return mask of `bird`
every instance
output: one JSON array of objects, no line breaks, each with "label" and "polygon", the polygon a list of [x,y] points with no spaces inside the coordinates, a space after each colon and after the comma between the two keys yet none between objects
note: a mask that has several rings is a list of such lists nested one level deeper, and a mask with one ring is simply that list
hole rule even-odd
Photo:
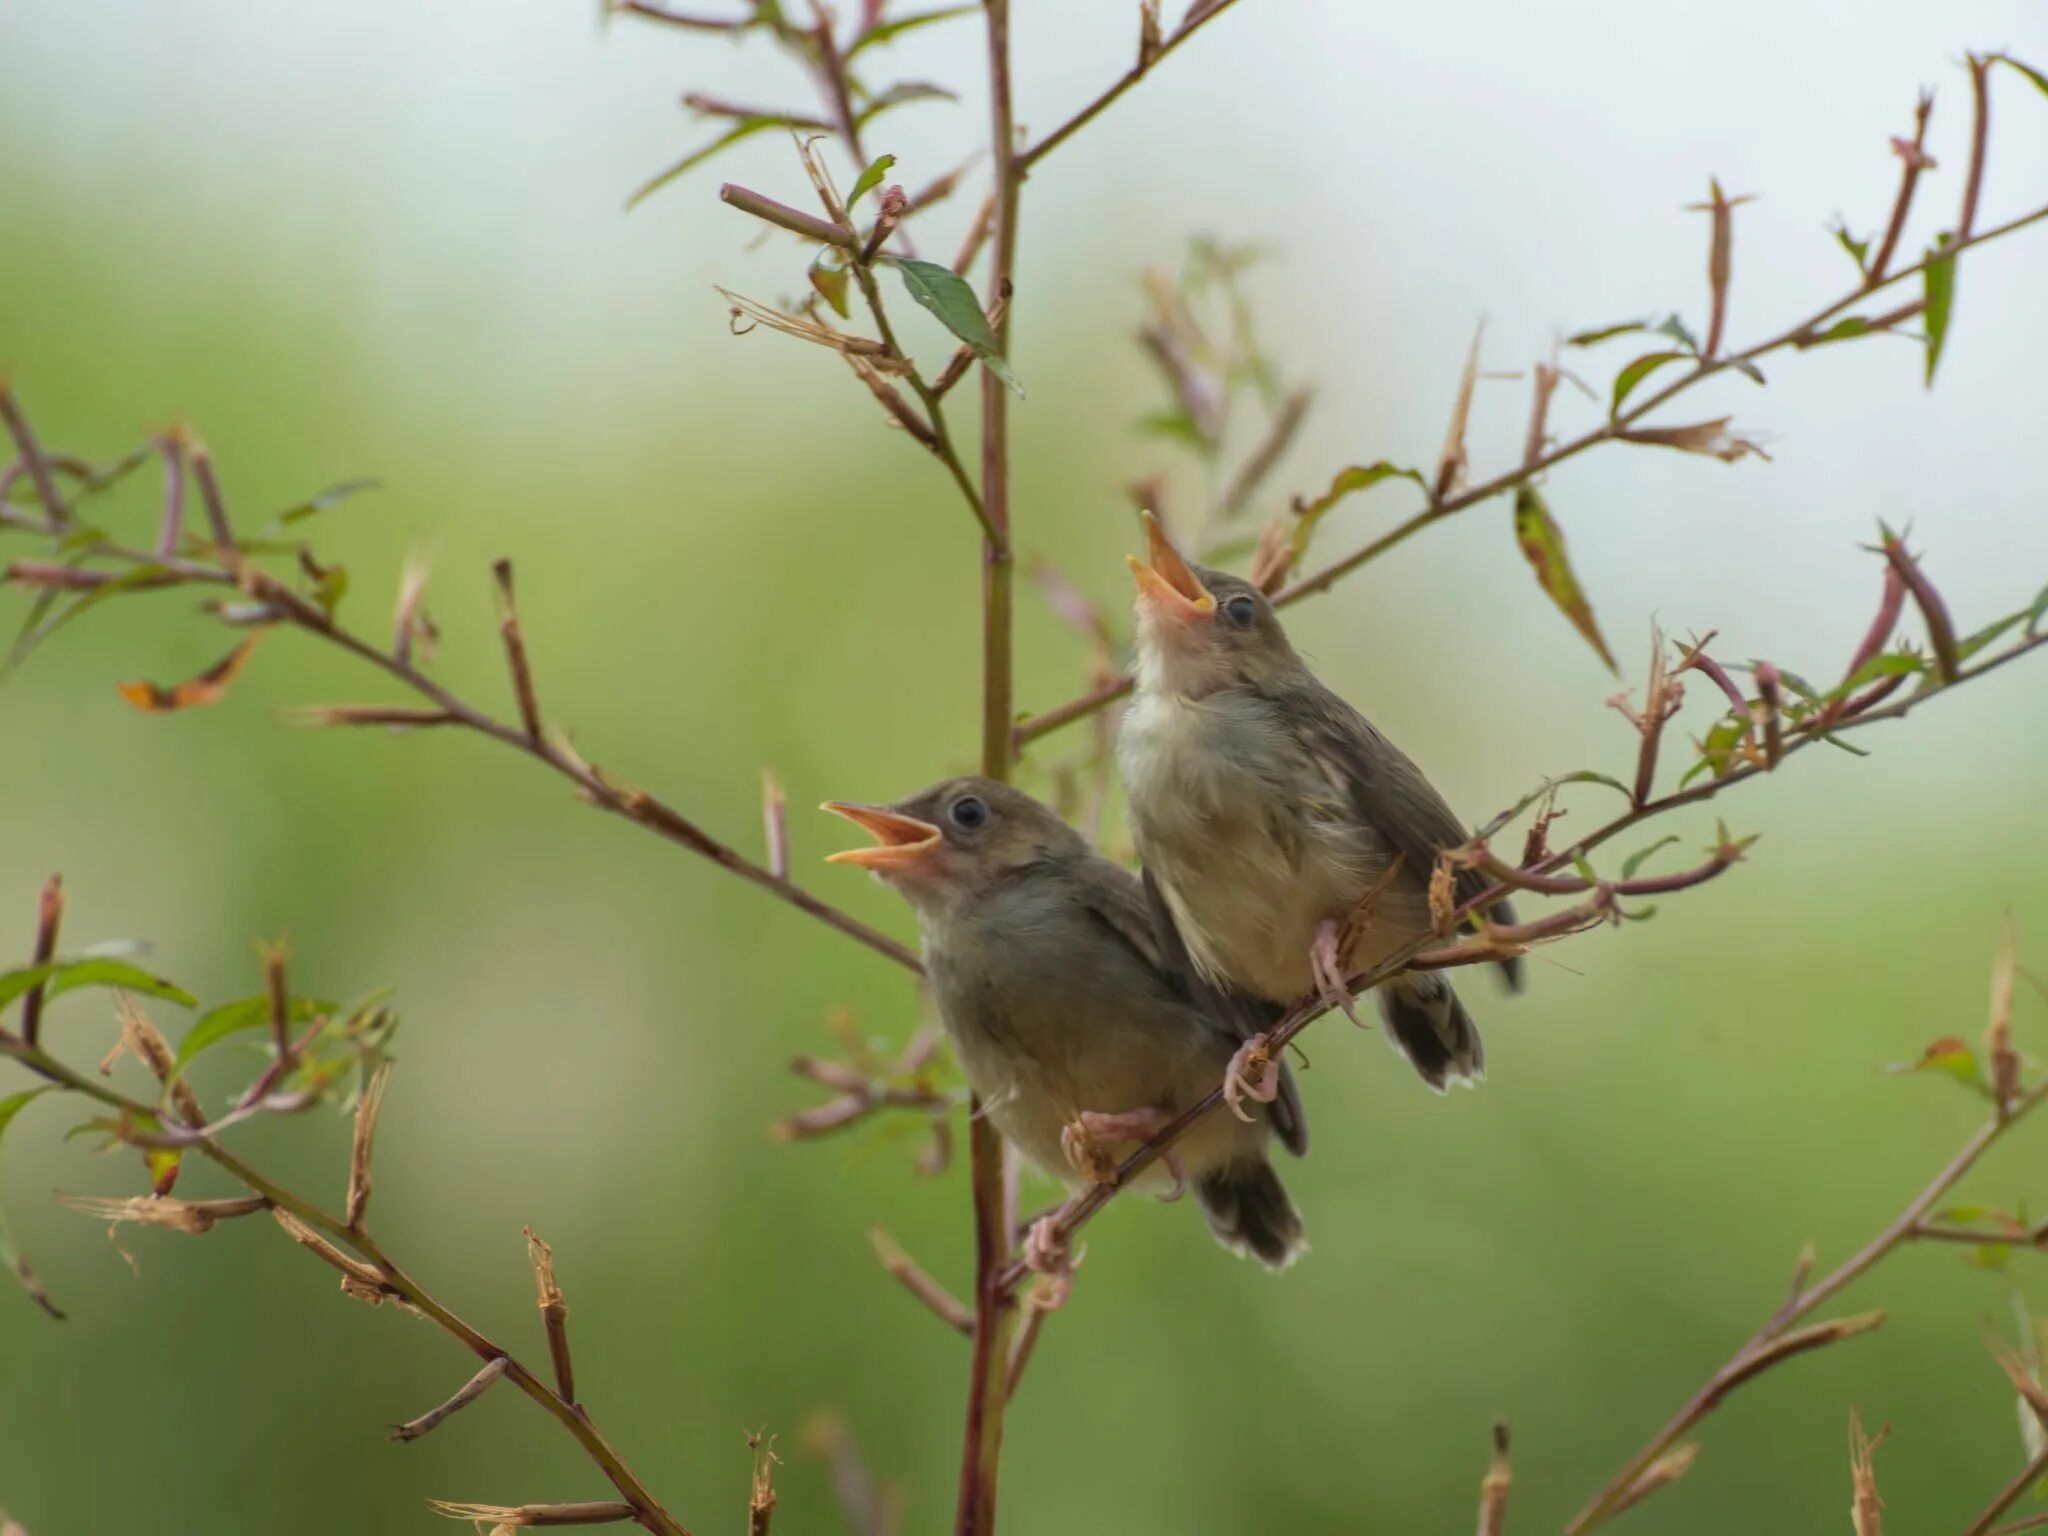
[{"label": "bird", "polygon": [[[1216,1089],[1246,1042],[1168,966],[1140,879],[1096,850],[1052,810],[1013,785],[961,776],[888,805],[830,801],[821,807],[862,827],[875,843],[830,854],[827,861],[863,867],[897,890],[916,912],[931,996],[969,1083],[996,1128],[1030,1161],[1070,1185],[1111,1177],[1119,1154],[1148,1139]],[[1188,1180],[1218,1242],[1273,1269],[1285,1268],[1305,1247],[1303,1221],[1267,1156],[1273,1136],[1298,1156],[1306,1150],[1306,1121],[1295,1086],[1279,1062],[1265,1062],[1274,1091],[1255,1116],[1211,1114],[1196,1122],[1140,1180],[1157,1187],[1171,1178],[1175,1195]],[[1025,1252],[1042,1268],[1054,1263],[1048,1216],[1033,1224]]]},{"label": "bird", "polygon": [[[1320,682],[1291,646],[1268,595],[1249,580],[1186,562],[1148,511],[1148,558],[1129,558],[1137,585],[1134,698],[1120,726],[1118,755],[1134,840],[1169,952],[1235,1007],[1251,1040],[1289,1005],[1313,995],[1357,1020],[1346,977],[1372,967],[1434,931],[1429,892],[1441,853],[1466,843],[1466,828],[1417,766],[1355,708]],[[1478,1030],[1444,972],[1407,970],[1374,989],[1388,1039],[1433,1090],[1483,1079],[1485,1056]],[[1231,1071],[1231,1101],[1272,1093],[1271,1074],[1251,1074],[1249,1060]],[[1460,904],[1487,888],[1485,877],[1468,867],[1455,872],[1454,894]],[[1520,986],[1519,963],[1511,956],[1500,962],[1511,986]],[[1491,913],[1511,923],[1506,902]]]}]

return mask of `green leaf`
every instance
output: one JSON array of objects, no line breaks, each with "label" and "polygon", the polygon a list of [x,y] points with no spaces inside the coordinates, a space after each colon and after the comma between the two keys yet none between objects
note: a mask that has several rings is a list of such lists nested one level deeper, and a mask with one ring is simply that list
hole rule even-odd
[{"label": "green leaf", "polygon": [[1672,313],[1653,328],[1656,333],[1664,335],[1678,342],[1690,353],[1697,355],[1699,348],[1699,342],[1686,326],[1679,315]]},{"label": "green leaf", "polygon": [[380,488],[381,482],[373,477],[356,477],[337,483],[311,498],[288,507],[273,519],[273,526],[280,527],[289,526],[305,520],[363,491]]},{"label": "green leaf", "polygon": [[2030,637],[2035,635],[2043,618],[2048,616],[2048,587],[2044,587],[2027,611],[2026,633]]},{"label": "green leaf", "polygon": [[[61,1321],[65,1314],[53,1304],[30,1265],[20,1256],[4,1217],[0,1212],[0,1263],[10,1270],[32,1299],[51,1317]],[[0,1136],[4,1136],[5,1131],[12,1120],[27,1104],[47,1093],[56,1091],[54,1085],[21,1091],[0,1099]]]},{"label": "green leaf", "polygon": [[769,129],[799,126],[799,120],[784,114],[760,114],[741,119],[715,140],[688,154],[653,177],[633,192],[627,200],[626,207],[629,211],[669,184],[737,142]]},{"label": "green leaf", "polygon": [[0,973],[0,1010],[36,986],[43,983],[45,999],[51,1001],[69,991],[88,986],[117,988],[169,1001],[188,1008],[196,1005],[196,999],[174,984],[115,958],[96,957],[59,961]]},{"label": "green leaf", "polygon": [[1748,359],[1739,357],[1725,358],[1727,366],[1732,367],[1758,385],[1763,385],[1767,382],[1760,367]]},{"label": "green leaf", "polygon": [[1865,335],[1869,330],[1868,320],[1861,316],[1849,316],[1837,321],[1824,330],[1797,343],[1803,349],[1848,340]]},{"label": "green leaf", "polygon": [[850,211],[866,193],[879,186],[889,171],[897,163],[894,154],[884,154],[865,167],[855,182],[846,200],[846,206]]},{"label": "green leaf", "polygon": [[979,13],[982,5],[970,3],[946,7],[880,22],[860,34],[846,50],[845,59],[850,61],[868,48],[881,45],[908,31],[947,20]]},{"label": "green leaf", "polygon": [[1732,753],[1747,732],[1747,719],[1723,719],[1710,729],[1706,738],[1701,744],[1701,756],[1680,779],[1681,790],[1701,773],[1711,772],[1718,780],[1730,771]]},{"label": "green leaf", "polygon": [[1213,456],[1217,447],[1204,433],[1200,425],[1183,409],[1166,409],[1148,413],[1135,423],[1135,428],[1140,434],[1175,441],[1207,457]]},{"label": "green leaf", "polygon": [[1837,223],[1830,230],[1837,242],[1851,257],[1857,266],[1859,273],[1867,273],[1869,239],[1858,239],[1851,235],[1845,223]]},{"label": "green leaf", "polygon": [[1957,1036],[1947,1036],[1933,1041],[1917,1060],[1892,1064],[1887,1070],[1898,1075],[1929,1072],[1948,1077],[1987,1097],[1990,1091],[1985,1082],[1975,1052],[1965,1040]]},{"label": "green leaf", "polygon": [[[269,1027],[269,998],[263,994],[220,1005],[202,1014],[185,1034],[178,1047],[175,1064],[179,1074],[199,1054],[233,1035]],[[333,1015],[338,1009],[331,1001],[308,998],[292,998],[289,1014],[292,1023],[302,1024],[322,1015]]]},{"label": "green leaf", "polygon": [[809,269],[809,279],[814,289],[841,318],[849,317],[848,271],[849,255],[835,247],[824,247],[813,260]]},{"label": "green leaf", "polygon": [[2044,95],[2048,95],[2048,74],[2008,55],[2002,54],[1991,55],[1991,62],[2005,64],[2029,79]]},{"label": "green leaf", "polygon": [[1562,530],[1554,521],[1541,495],[1527,482],[1517,490],[1514,508],[1514,525],[1517,541],[1546,593],[1594,649],[1611,671],[1619,671],[1596,623],[1590,604],[1570,566]]},{"label": "green leaf", "polygon": [[885,113],[899,106],[927,100],[958,101],[957,92],[929,82],[902,82],[889,88],[870,100],[856,115],[856,125],[863,128]]},{"label": "green leaf", "polygon": [[1590,347],[1620,335],[1643,332],[1649,329],[1649,322],[1642,320],[1634,320],[1601,326],[1579,332],[1566,339],[1566,345],[1578,347]]},{"label": "green leaf", "polygon": [[1652,856],[1663,848],[1679,841],[1679,835],[1674,834],[1666,836],[1631,855],[1623,862],[1620,879],[1625,880],[1632,878],[1640,867]]},{"label": "green leaf", "polygon": [[1482,838],[1490,839],[1537,801],[1561,786],[1574,783],[1598,783],[1611,788],[1626,798],[1632,799],[1633,793],[1629,786],[1610,776],[1590,770],[1582,770],[1545,780],[1510,807],[1493,818],[1478,834]]},{"label": "green leaf", "polygon": [[1923,271],[1923,295],[1926,344],[1925,385],[1931,388],[1942,350],[1952,311],[1955,279],[1953,254],[1937,255],[1951,245],[1952,235],[1944,233],[1937,235],[1935,246]]},{"label": "green leaf", "polygon": [[[87,611],[112,598],[144,587],[165,574],[165,568],[154,564],[142,564],[125,571],[98,587],[91,589],[47,619],[39,617],[48,611],[49,603],[39,602],[0,668],[0,678],[12,672],[32,651],[60,629]],[[57,595],[53,589],[47,596],[53,601]]]},{"label": "green leaf", "polygon": [[1687,352],[1665,351],[1640,356],[1622,369],[1614,381],[1611,408],[1612,414],[1619,415],[1629,394],[1651,374],[1669,362],[1686,358]]},{"label": "green leaf", "polygon": [[936,316],[951,333],[974,351],[986,367],[1021,399],[1025,391],[999,351],[994,334],[971,287],[951,269],[936,263],[906,258],[896,263],[906,289],[915,301]]},{"label": "green leaf", "polygon": [[1313,501],[1295,505],[1296,522],[1290,537],[1292,562],[1298,563],[1307,552],[1317,524],[1332,506],[1349,495],[1369,489],[1385,480],[1398,478],[1410,480],[1427,492],[1430,483],[1417,469],[1396,466],[1385,459],[1369,465],[1347,467],[1339,471],[1326,491]]},{"label": "green leaf", "polygon": [[0,1099],[0,1136],[3,1136],[12,1119],[29,1103],[46,1094],[56,1091],[55,1084],[21,1091]]},{"label": "green leaf", "polygon": [[1957,661],[1966,661],[2028,617],[2028,612],[2023,610],[2000,619],[1960,641],[1957,648]]}]

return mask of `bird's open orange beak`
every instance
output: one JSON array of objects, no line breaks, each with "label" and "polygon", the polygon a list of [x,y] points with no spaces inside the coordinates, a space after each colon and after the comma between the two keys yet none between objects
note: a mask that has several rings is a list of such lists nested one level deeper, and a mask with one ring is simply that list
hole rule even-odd
[{"label": "bird's open orange beak", "polygon": [[1157,518],[1149,510],[1143,513],[1148,543],[1149,563],[1133,555],[1128,559],[1142,597],[1157,604],[1166,612],[1185,622],[1207,617],[1215,610],[1215,599],[1171,544]]},{"label": "bird's open orange beak", "polygon": [[867,831],[875,840],[875,844],[828,854],[825,862],[854,864],[881,874],[917,867],[939,847],[942,833],[938,827],[881,806],[833,801],[822,804],[821,809],[843,817]]}]

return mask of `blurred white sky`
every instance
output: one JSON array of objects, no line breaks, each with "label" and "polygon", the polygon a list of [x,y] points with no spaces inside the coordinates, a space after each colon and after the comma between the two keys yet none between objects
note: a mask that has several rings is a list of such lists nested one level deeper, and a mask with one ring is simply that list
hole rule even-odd
[{"label": "blurred white sky", "polygon": [[[1847,261],[1822,230],[1838,209],[1863,231],[1882,219],[1896,174],[1884,140],[1905,125],[1916,86],[1938,86],[1934,176],[1911,248],[1952,217],[1968,115],[1962,46],[2048,58],[2048,23],[2037,0],[1948,3],[1417,5],[1245,0],[1034,180],[1025,233],[1020,369],[1035,388],[1020,431],[1059,423],[1073,343],[1135,318],[1134,269],[1173,258],[1186,233],[1207,229],[1272,241],[1282,258],[1262,287],[1272,346],[1324,390],[1284,488],[1306,488],[1348,459],[1431,455],[1475,318],[1489,316],[1488,366],[1522,368],[1553,332],[1669,306],[1703,318],[1705,220],[1680,212],[1716,173],[1731,191],[1762,195],[1739,213],[1731,338],[1753,340],[1846,288]],[[748,252],[752,229],[714,197],[724,176],[802,200],[786,144],[764,135],[628,217],[621,202],[636,182],[708,134],[676,102],[693,85],[746,101],[808,103],[805,86],[768,47],[622,21],[603,31],[585,0],[280,6],[249,0],[173,0],[138,8],[15,0],[0,13],[0,128],[45,189],[41,207],[7,210],[5,246],[84,210],[122,205],[137,242],[105,260],[144,285],[204,280],[334,306],[393,395],[491,416],[559,413],[544,380],[603,379],[603,398],[660,396],[677,412],[747,368],[786,377],[788,357],[732,359],[713,280],[772,294],[795,275],[788,248]],[[1874,579],[1851,552],[1877,517],[1913,521],[1932,568],[1966,616],[2023,602],[2048,565],[2048,436],[2040,432],[2047,230],[1969,260],[1939,389],[1923,395],[1915,349],[1885,342],[1779,361],[1764,392],[1736,380],[1671,419],[1733,411],[1771,441],[1776,463],[1725,467],[1650,450],[1607,450],[1556,474],[1550,493],[1618,647],[1653,607],[1675,628],[1721,623],[1736,654],[1840,647],[1869,608]],[[1048,128],[1129,62],[1136,6],[1110,0],[1032,0],[1018,8],[1020,118]],[[2002,73],[1984,223],[2048,200],[2048,98]],[[980,103],[907,108],[872,135],[916,185],[982,132]],[[974,80],[981,36],[972,20],[929,29],[895,50],[898,77]],[[1525,580],[1504,537],[1480,559],[1441,540],[1409,567],[1485,595]],[[1523,385],[1485,387],[1473,428],[1480,469],[1515,452],[1525,416]],[[1401,508],[1381,502],[1349,508],[1323,548],[1333,551]],[[1597,385],[1628,355],[1620,343],[1586,362]],[[1565,396],[1562,423],[1591,421],[1592,406]]]}]

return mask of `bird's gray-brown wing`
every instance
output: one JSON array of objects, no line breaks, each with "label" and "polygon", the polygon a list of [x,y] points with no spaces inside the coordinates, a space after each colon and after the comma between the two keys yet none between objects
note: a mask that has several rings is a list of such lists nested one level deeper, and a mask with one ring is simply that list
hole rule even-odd
[{"label": "bird's gray-brown wing", "polygon": [[[1199,974],[1175,925],[1164,897],[1148,868],[1134,890],[1129,883],[1124,884],[1126,921],[1139,922],[1155,937],[1160,971],[1185,998],[1236,1046],[1268,1030],[1286,1012],[1282,1006],[1243,992],[1218,988]],[[1296,1156],[1305,1155],[1309,1143],[1305,1112],[1291,1068],[1282,1060],[1278,1095],[1268,1112],[1271,1125],[1285,1147]]]},{"label": "bird's gray-brown wing", "polygon": [[[1468,837],[1467,829],[1418,767],[1348,702],[1313,681],[1276,698],[1280,711],[1334,785],[1342,787],[1355,811],[1378,832],[1413,871],[1426,882],[1442,851],[1461,845]],[[1484,891],[1491,882],[1475,868],[1457,870],[1453,890],[1460,904]],[[1509,956],[1499,963],[1511,987],[1521,986],[1520,958]],[[1490,913],[1503,923],[1514,921],[1511,906],[1505,901],[1495,904]]]}]

